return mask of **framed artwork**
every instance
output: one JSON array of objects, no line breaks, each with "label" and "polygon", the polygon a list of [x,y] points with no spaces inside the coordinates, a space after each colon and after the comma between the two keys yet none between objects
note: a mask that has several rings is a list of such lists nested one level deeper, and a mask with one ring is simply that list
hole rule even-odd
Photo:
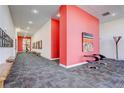
[{"label": "framed artwork", "polygon": [[36,49],[36,41],[34,44],[34,49]]},{"label": "framed artwork", "polygon": [[3,43],[3,42],[2,35],[3,37],[2,33],[3,35],[1,28],[0,29],[0,47],[2,47]]},{"label": "framed artwork", "polygon": [[37,50],[38,48],[38,41],[37,43]]},{"label": "framed artwork", "polygon": [[33,50],[35,47],[35,43],[33,43],[33,48],[32,46]]},{"label": "framed artwork", "polygon": [[0,47],[13,47],[13,41],[0,27]]},{"label": "framed artwork", "polygon": [[42,40],[38,42],[40,42],[40,49],[42,49]]},{"label": "framed artwork", "polygon": [[36,49],[42,49],[42,40],[38,41],[33,43],[33,48]]},{"label": "framed artwork", "polygon": [[36,41],[36,49],[38,49],[38,43]]},{"label": "framed artwork", "polygon": [[36,50],[36,46],[37,46],[35,41],[35,48]]},{"label": "framed artwork", "polygon": [[0,37],[0,47],[2,47],[2,39]]},{"label": "framed artwork", "polygon": [[40,41],[37,42],[38,46],[38,50],[40,47]]},{"label": "framed artwork", "polygon": [[36,47],[36,43],[34,41],[34,50]]},{"label": "framed artwork", "polygon": [[37,50],[38,48],[38,42],[36,42],[37,44]]},{"label": "framed artwork", "polygon": [[92,52],[93,50],[93,38],[94,38],[92,34],[83,32],[82,35],[82,51],[85,52]]},{"label": "framed artwork", "polygon": [[35,49],[35,41],[33,44],[33,49]]}]

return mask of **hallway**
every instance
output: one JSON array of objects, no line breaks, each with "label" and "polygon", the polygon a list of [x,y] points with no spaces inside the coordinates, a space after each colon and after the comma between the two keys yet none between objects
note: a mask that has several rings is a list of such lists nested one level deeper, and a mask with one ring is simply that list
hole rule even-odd
[{"label": "hallway", "polygon": [[[55,61],[51,61],[47,59],[42,57],[38,57],[33,54],[29,53],[19,53],[16,59],[16,63],[14,64],[9,76],[5,83],[5,87],[7,88],[11,87],[12,88],[16,87],[19,88],[39,88],[47,87],[45,88],[52,87],[75,87],[82,87],[80,88],[88,87],[86,88],[95,87],[124,87],[124,82],[123,75],[124,77],[123,64],[124,64],[123,61],[116,61],[108,59],[102,61],[105,63],[108,63],[108,66],[97,65],[99,64],[95,62],[90,63],[80,66],[74,68],[66,69],[59,66],[58,65]],[[100,68],[98,69],[90,69],[89,70],[88,65],[95,65]],[[117,68],[114,67],[116,66]],[[110,66],[111,64],[111,68]]]},{"label": "hallway", "polygon": [[52,61],[52,62],[49,60],[42,57],[38,57],[32,54],[28,54],[24,53],[18,55],[16,59],[16,63],[15,63],[5,84],[5,87],[23,87],[28,87],[26,88],[35,87],[92,87],[84,83],[80,84],[79,82],[83,81],[78,77],[74,78],[76,77],[74,76],[66,70],[66,69],[59,66],[58,65],[56,62]]}]

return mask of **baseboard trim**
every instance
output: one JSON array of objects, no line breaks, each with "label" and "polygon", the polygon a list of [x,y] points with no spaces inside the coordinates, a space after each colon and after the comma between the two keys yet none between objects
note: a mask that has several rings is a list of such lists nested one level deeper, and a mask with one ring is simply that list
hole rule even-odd
[{"label": "baseboard trim", "polygon": [[89,63],[87,62],[81,62],[83,63],[73,64],[75,65],[66,66],[62,64],[59,64],[60,66],[66,68],[70,68],[82,65]]},{"label": "baseboard trim", "polygon": [[52,60],[57,60],[61,58],[51,58],[53,59],[49,59]]}]

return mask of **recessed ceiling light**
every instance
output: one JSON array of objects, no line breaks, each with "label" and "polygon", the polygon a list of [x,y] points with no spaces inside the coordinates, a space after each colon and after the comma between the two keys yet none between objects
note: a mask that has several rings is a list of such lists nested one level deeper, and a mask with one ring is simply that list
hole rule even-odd
[{"label": "recessed ceiling light", "polygon": [[114,16],[117,14],[115,13],[110,14],[113,16]]},{"label": "recessed ceiling light", "polygon": [[55,16],[60,17],[60,14],[59,13]]},{"label": "recessed ceiling light", "polygon": [[32,21],[28,21],[29,24],[33,24],[33,22]]},{"label": "recessed ceiling light", "polygon": [[38,10],[34,9],[31,11],[35,14],[38,14],[40,12]]},{"label": "recessed ceiling light", "polygon": [[29,27],[25,28],[28,30],[31,28]]}]

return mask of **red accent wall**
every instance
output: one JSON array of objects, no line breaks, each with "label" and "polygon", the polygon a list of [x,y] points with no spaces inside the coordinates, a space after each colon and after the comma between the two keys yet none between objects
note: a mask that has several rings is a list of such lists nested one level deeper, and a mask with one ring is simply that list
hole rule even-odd
[{"label": "red accent wall", "polygon": [[[87,59],[82,56],[86,55],[89,55],[95,53],[99,53],[99,20],[93,16],[89,14],[85,11],[76,6],[72,5],[65,5],[60,7],[60,16],[61,14],[60,21],[60,63],[64,65],[73,65],[81,63],[86,61]],[[94,50],[95,51],[86,53],[82,52],[82,32],[85,32],[93,34],[94,37],[93,42],[94,46]]]},{"label": "red accent wall", "polygon": [[[31,40],[31,37],[28,37],[18,36],[18,52],[23,52],[23,39],[26,39],[24,38],[29,39]],[[31,47],[30,45],[30,49],[31,51]],[[31,46],[31,41],[30,44]]]},{"label": "red accent wall", "polygon": [[60,64],[67,65],[67,6],[61,6],[60,8],[60,12],[59,10],[61,16],[60,17],[59,22],[60,20],[60,33],[59,31],[60,39]]},{"label": "red accent wall", "polygon": [[59,20],[53,19],[51,19],[51,58],[59,58]]}]

